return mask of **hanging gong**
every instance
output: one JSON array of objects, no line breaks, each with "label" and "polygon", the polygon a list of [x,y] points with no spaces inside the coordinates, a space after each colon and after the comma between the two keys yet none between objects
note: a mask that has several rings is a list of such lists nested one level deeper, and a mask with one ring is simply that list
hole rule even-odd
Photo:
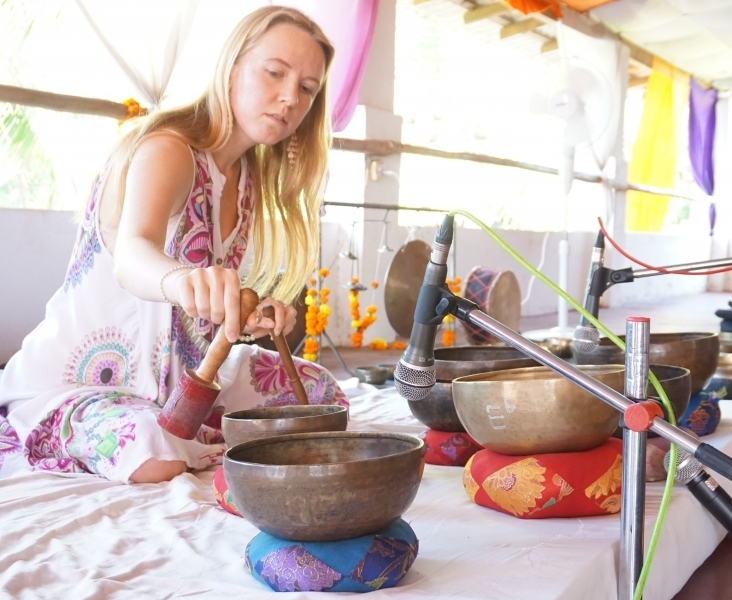
[{"label": "hanging gong", "polygon": [[421,240],[412,240],[401,247],[396,253],[388,269],[384,291],[385,310],[389,323],[399,336],[406,338],[410,337],[414,319],[414,314],[420,289],[422,285],[426,269],[430,259],[431,249],[429,245]]}]

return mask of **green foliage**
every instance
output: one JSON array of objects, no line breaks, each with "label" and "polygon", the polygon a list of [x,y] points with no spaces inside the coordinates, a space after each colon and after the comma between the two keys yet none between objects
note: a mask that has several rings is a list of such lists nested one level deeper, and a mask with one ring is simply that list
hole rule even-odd
[{"label": "green foliage", "polygon": [[[53,208],[55,193],[55,177],[53,166],[32,126],[33,110],[27,107],[6,103],[0,103],[0,207],[31,208]],[[0,0],[0,76],[12,85],[19,85],[19,74],[22,69],[23,47],[33,32],[34,12],[40,8],[37,2],[13,0]]]}]

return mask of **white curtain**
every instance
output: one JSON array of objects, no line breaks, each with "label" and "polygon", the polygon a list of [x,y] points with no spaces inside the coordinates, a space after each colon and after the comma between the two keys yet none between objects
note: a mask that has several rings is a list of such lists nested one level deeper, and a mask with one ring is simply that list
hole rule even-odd
[{"label": "white curtain", "polygon": [[141,96],[138,100],[149,109],[158,108],[163,100],[174,69],[180,58],[193,24],[200,0],[128,0],[114,3],[100,0],[76,0],[77,5],[93,30],[119,66],[140,92]]}]

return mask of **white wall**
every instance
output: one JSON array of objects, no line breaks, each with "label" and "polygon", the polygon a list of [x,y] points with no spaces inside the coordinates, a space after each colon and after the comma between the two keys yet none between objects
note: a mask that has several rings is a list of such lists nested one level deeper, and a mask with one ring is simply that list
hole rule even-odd
[{"label": "white wall", "polygon": [[22,340],[43,318],[47,301],[62,284],[75,238],[76,230],[75,214],[71,212],[58,211],[11,209],[0,209],[0,255],[4,257],[0,264],[0,346],[0,364],[4,363],[20,348]]}]

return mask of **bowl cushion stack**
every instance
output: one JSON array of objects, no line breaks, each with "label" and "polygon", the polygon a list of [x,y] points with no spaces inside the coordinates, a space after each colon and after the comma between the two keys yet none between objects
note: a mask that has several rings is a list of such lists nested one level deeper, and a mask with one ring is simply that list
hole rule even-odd
[{"label": "bowl cushion stack", "polygon": [[540,454],[523,456],[512,456],[500,454],[487,449],[480,450],[469,460],[464,469],[463,482],[466,491],[471,499],[480,505],[525,519],[603,515],[619,512],[621,500],[622,458],[622,441],[611,437],[603,444],[593,449],[581,452]]},{"label": "bowl cushion stack", "polygon": [[425,457],[425,463],[445,466],[464,466],[471,457],[482,448],[470,435],[464,432],[446,432],[429,429],[418,435],[424,441],[426,450]]},{"label": "bowl cushion stack", "polygon": [[418,552],[418,541],[412,528],[402,519],[398,519],[376,533],[347,540],[327,542],[297,542],[284,540],[262,532],[253,538],[246,550],[246,565],[255,577],[275,591],[287,592],[308,591],[333,592],[368,592],[395,586],[405,575],[414,562]]}]

